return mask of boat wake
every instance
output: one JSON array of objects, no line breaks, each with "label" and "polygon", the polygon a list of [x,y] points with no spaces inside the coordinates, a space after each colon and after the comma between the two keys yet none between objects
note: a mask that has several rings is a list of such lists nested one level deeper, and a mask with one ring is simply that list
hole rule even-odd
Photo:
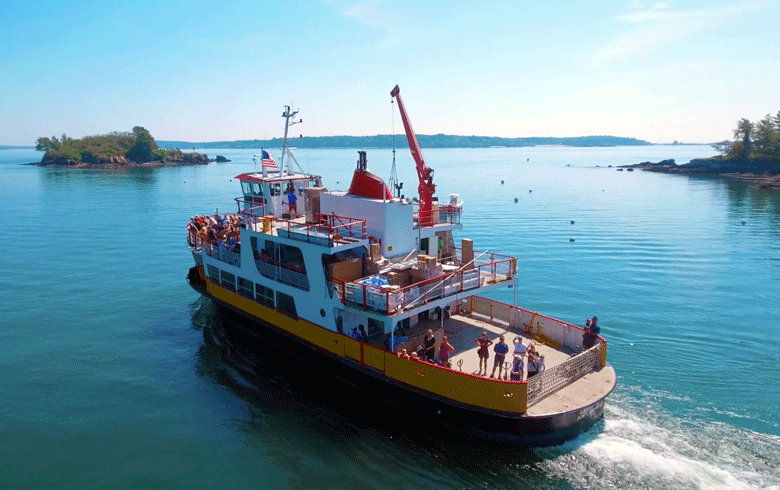
[{"label": "boat wake", "polygon": [[682,419],[664,411],[648,396],[639,399],[631,398],[616,392],[605,408],[605,416],[602,431],[591,431],[563,445],[553,448],[536,450],[543,460],[539,465],[549,476],[570,482],[576,488],[731,489],[780,489],[780,437],[758,433],[717,422]]}]

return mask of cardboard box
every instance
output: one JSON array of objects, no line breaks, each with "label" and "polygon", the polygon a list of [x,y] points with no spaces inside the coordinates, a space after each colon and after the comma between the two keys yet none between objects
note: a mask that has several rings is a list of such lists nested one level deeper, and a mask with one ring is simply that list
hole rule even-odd
[{"label": "cardboard box", "polygon": [[363,270],[362,259],[357,258],[347,260],[333,263],[329,265],[329,273],[331,280],[335,279],[339,279],[347,281],[354,281],[362,277]]},{"label": "cardboard box", "polygon": [[370,253],[371,251],[371,261],[373,262],[377,262],[382,259],[381,250],[379,243],[372,243]]},{"label": "cardboard box", "polygon": [[463,265],[468,264],[467,268],[474,268],[473,262],[474,258],[473,241],[470,239],[463,238],[461,242],[461,261]]}]

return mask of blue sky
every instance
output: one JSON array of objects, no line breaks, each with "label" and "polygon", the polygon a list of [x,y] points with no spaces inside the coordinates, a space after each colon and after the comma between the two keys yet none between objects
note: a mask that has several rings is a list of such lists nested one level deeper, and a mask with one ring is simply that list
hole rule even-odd
[{"label": "blue sky", "polygon": [[388,134],[404,130],[388,92],[398,83],[416,132],[509,137],[607,135],[634,137],[654,142],[709,142],[729,139],[738,118],[757,120],[780,109],[780,1],[667,2],[619,1],[612,2],[474,1],[294,0],[290,2],[195,1],[167,4],[136,1],[11,2],[0,9],[0,144],[32,145],[37,137],[65,134],[75,138],[144,126],[159,140],[210,141],[280,137],[283,105],[298,107],[305,122],[294,130],[309,136]]}]

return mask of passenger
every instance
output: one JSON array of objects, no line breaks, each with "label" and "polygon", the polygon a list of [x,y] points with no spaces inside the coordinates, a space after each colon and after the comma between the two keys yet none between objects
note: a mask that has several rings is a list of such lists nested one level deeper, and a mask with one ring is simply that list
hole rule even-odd
[{"label": "passenger", "polygon": [[529,358],[529,360],[531,355],[537,355],[537,352],[535,346],[535,342],[531,341],[528,346],[526,353]]},{"label": "passenger", "polygon": [[291,220],[293,217],[293,213],[295,213],[295,217],[298,218],[297,207],[297,197],[294,188],[291,184],[288,190],[287,199],[287,203],[289,207],[289,213]]},{"label": "passenger", "polygon": [[591,328],[590,326],[591,332],[595,335],[599,335],[600,333],[600,327],[597,322],[597,318],[598,317],[594,316],[591,323]]},{"label": "passenger", "polygon": [[539,355],[537,359],[537,363],[539,368],[537,372],[544,372],[546,368],[544,360],[546,360],[545,359],[544,355]]},{"label": "passenger", "polygon": [[521,337],[517,336],[513,341],[514,345],[514,356],[522,356],[526,355],[527,347],[522,341]]},{"label": "passenger", "polygon": [[515,355],[514,360],[512,371],[510,373],[510,379],[513,381],[522,381],[523,375],[523,360],[522,356]]},{"label": "passenger", "polygon": [[528,379],[536,375],[540,372],[540,365],[536,353],[532,354],[529,354],[528,367]]},{"label": "passenger", "polygon": [[597,322],[597,317],[594,316],[592,320],[588,320],[586,323],[586,329],[583,335],[583,341],[582,346],[584,350],[586,350],[592,347],[596,344],[597,339],[600,332],[600,328]]},{"label": "passenger", "polygon": [[489,339],[486,331],[483,331],[482,335],[474,342],[479,346],[478,352],[479,360],[479,370],[478,375],[486,375],[487,362],[489,355],[488,347],[494,343]]},{"label": "passenger", "polygon": [[368,339],[367,332],[366,334],[365,328],[361,323],[358,327],[359,332],[358,333],[358,339],[362,341],[367,341]]},{"label": "passenger", "polygon": [[398,357],[407,358],[407,360],[410,356],[407,351],[408,350],[404,348],[398,354],[397,353]]},{"label": "passenger", "polygon": [[450,352],[456,349],[450,344],[449,344],[447,336],[443,336],[439,351],[439,356],[440,364],[451,369]]},{"label": "passenger", "polygon": [[494,350],[495,354],[494,359],[494,364],[492,372],[489,378],[494,378],[496,367],[498,367],[499,371],[499,380],[501,377],[505,356],[509,349],[507,344],[504,341],[505,339],[503,334],[499,336],[499,342],[495,345]]},{"label": "passenger", "polygon": [[427,362],[433,363],[435,354],[436,340],[431,329],[429,329],[424,340],[425,358]]},{"label": "passenger", "polygon": [[417,352],[412,352],[409,357],[410,359],[419,360],[419,356]]}]

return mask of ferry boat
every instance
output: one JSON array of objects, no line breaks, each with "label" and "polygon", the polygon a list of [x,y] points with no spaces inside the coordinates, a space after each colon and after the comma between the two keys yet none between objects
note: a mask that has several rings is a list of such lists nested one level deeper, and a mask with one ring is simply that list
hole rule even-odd
[{"label": "ferry boat", "polygon": [[[419,178],[418,199],[400,197],[400,185],[395,182],[396,196],[382,179],[368,170],[366,152],[360,150],[349,190],[339,191],[324,188],[322,177],[301,171],[287,144],[289,126],[301,122],[289,105],[284,107],[285,131],[279,163],[265,151],[254,157],[262,169],[236,176],[241,186],[236,212],[192,217],[187,226],[188,245],[195,263],[186,277],[193,288],[216,304],[244,315],[247,328],[275,332],[304,350],[312,359],[357,387],[359,397],[375,396],[392,402],[395,411],[415,412],[485,438],[530,446],[557,445],[591,428],[603,415],[604,400],[616,385],[615,371],[607,361],[607,341],[577,326],[521,307],[485,298],[485,292],[514,286],[517,298],[517,258],[475,250],[472,241],[463,237],[457,244],[452,233],[461,230],[464,205],[454,193],[443,203],[434,196],[433,170],[426,164],[397,85],[390,94],[397,102]],[[484,333],[495,344],[502,335],[509,349],[495,379],[494,354],[491,348],[487,369],[481,369],[476,341]],[[529,354],[520,355],[521,367],[513,368],[515,342],[531,346],[545,359],[545,370],[528,377]],[[439,359],[444,336],[455,350],[444,360]],[[433,360],[427,354],[431,331],[435,340]]]}]

